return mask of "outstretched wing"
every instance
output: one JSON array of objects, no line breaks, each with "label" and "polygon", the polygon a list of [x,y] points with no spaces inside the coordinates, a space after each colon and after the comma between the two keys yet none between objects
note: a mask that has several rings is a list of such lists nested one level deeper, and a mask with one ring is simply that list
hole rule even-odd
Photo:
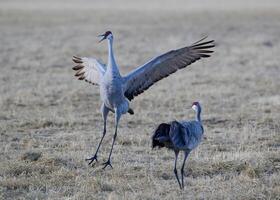
[{"label": "outstretched wing", "polygon": [[180,69],[184,68],[194,62],[204,57],[210,57],[210,54],[214,52],[208,49],[214,48],[214,40],[202,42],[206,37],[191,45],[180,49],[170,51],[153,59],[144,65],[139,67],[124,77],[125,89],[125,95],[130,101],[136,96],[140,94],[146,90],[155,83],[160,80],[166,77]]},{"label": "outstretched wing", "polygon": [[99,85],[101,79],[106,70],[106,66],[99,61],[94,58],[90,58],[84,57],[82,58],[74,56],[73,57],[72,59],[77,65],[72,68],[72,69],[76,71],[76,72],[75,76],[78,77],[79,80],[84,80],[94,85]]}]

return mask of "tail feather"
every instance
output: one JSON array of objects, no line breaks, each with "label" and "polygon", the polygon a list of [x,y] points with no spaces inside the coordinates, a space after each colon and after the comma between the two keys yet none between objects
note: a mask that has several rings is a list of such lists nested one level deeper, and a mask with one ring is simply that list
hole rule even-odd
[{"label": "tail feather", "polygon": [[158,147],[161,148],[165,146],[164,143],[165,142],[169,140],[170,139],[169,136],[170,124],[164,123],[163,123],[159,125],[155,131],[151,139],[152,139],[152,148]]}]

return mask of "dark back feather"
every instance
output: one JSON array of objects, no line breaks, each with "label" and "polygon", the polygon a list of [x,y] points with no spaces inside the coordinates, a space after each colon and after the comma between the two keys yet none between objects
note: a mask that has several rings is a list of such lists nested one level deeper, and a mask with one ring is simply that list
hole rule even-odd
[{"label": "dark back feather", "polygon": [[165,143],[169,140],[170,142],[169,134],[170,126],[171,125],[167,123],[163,123],[159,125],[155,131],[152,137],[152,148],[158,147],[160,148],[165,147]]}]

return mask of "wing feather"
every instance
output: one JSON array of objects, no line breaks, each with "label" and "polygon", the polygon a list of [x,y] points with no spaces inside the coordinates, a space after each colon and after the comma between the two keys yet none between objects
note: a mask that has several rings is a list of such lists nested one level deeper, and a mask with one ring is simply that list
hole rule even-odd
[{"label": "wing feather", "polygon": [[176,148],[184,150],[188,149],[191,150],[197,147],[198,145],[201,141],[203,133],[203,128],[201,123],[197,121],[183,121],[177,122],[179,121],[173,121],[171,124],[170,130],[169,134],[171,141]]},{"label": "wing feather", "polygon": [[130,101],[136,96],[142,93],[158,81],[166,77],[180,69],[184,68],[194,62],[202,58],[209,57],[213,51],[208,49],[214,48],[214,40],[207,41],[205,42],[201,42],[207,37],[205,37],[191,45],[180,49],[170,51],[153,59],[145,64],[139,67],[124,77],[125,91],[125,95]]},{"label": "wing feather", "polygon": [[99,85],[100,81],[100,80],[103,76],[106,70],[106,66],[101,62],[97,60],[94,58],[90,58],[84,57],[82,58],[75,56],[74,55],[72,59],[77,65],[72,68],[72,69],[76,71],[75,76],[78,77],[78,80],[84,80],[94,85]]}]

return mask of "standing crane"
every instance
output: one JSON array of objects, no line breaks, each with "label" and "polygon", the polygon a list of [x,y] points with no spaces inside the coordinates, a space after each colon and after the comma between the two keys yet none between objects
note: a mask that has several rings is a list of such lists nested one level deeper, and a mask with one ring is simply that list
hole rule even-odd
[{"label": "standing crane", "polygon": [[[152,148],[158,147],[160,148],[165,147],[174,150],[175,156],[174,173],[181,189],[185,188],[184,187],[184,166],[187,158],[189,154],[192,150],[198,146],[201,141],[204,131],[200,116],[201,112],[201,107],[199,102],[193,102],[192,107],[196,113],[196,119],[193,121],[182,121],[178,122],[177,120],[167,123],[163,123],[158,126],[154,133],[152,137]],[[177,160],[179,151],[184,151],[184,158],[183,163],[181,169],[181,184],[178,177],[177,168]]]},{"label": "standing crane", "polygon": [[103,134],[94,155],[86,160],[89,161],[89,165],[97,161],[97,155],[106,132],[106,122],[109,111],[113,112],[115,115],[115,131],[109,156],[107,162],[103,163],[103,170],[108,166],[112,167],[111,162],[111,157],[116,138],[119,121],[122,115],[126,113],[134,114],[133,110],[129,107],[129,103],[133,98],[142,93],[158,81],[202,58],[211,56],[209,55],[214,51],[208,50],[214,47],[214,40],[203,42],[204,38],[198,41],[192,45],[175,50],[173,50],[154,58],[145,64],[132,71],[125,76],[121,76],[118,66],[116,63],[113,50],[113,35],[111,31],[108,31],[98,37],[101,37],[100,42],[106,39],[108,42],[108,63],[106,65],[94,58],[73,56],[72,60],[77,64],[73,69],[73,70],[77,71],[75,75],[80,80],[84,80],[95,85],[99,85],[101,101],[102,99],[101,111],[103,119]]}]

